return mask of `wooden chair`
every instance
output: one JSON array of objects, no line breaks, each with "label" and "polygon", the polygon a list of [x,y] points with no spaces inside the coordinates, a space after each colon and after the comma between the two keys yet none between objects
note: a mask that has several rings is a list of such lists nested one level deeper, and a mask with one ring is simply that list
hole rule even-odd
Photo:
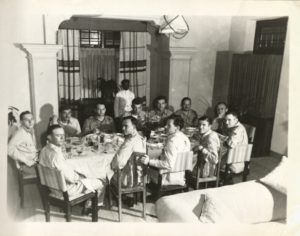
[{"label": "wooden chair", "polygon": [[[79,194],[75,196],[70,197],[67,191],[67,187],[65,179],[63,175],[59,170],[52,168],[45,167],[39,164],[38,163],[37,170],[38,178],[40,182],[39,186],[41,189],[42,196],[45,210],[46,222],[50,222],[50,205],[53,205],[63,209],[66,214],[66,221],[69,222],[71,221],[71,215],[72,207],[79,204],[84,202],[90,199],[92,200],[92,221],[97,223],[98,219],[98,208],[97,210],[98,200],[97,191]],[[55,195],[50,191],[51,189],[56,190],[61,193],[63,193],[61,197]]]},{"label": "wooden chair", "polygon": [[38,183],[38,179],[36,175],[32,174],[28,174],[25,172],[24,171],[24,164],[22,164],[18,161],[14,161],[15,163],[14,162],[17,171],[19,188],[20,204],[21,208],[24,208],[24,189],[25,185],[32,184],[36,184]]},{"label": "wooden chair", "polygon": [[[228,184],[228,181],[230,177],[237,175],[242,175],[242,180],[243,182],[247,180],[247,177],[250,172],[250,161],[253,144],[247,144],[245,145],[241,145],[237,146],[234,148],[229,149],[227,154],[227,158],[224,175],[224,185]],[[240,173],[236,174],[231,172],[230,169],[230,165],[234,164],[235,163],[242,163],[243,161],[245,165],[244,170]]]},{"label": "wooden chair", "polygon": [[[150,166],[149,165],[149,169],[153,171],[158,172],[158,182],[157,184],[151,183],[152,184],[152,188],[151,190],[156,192],[155,194],[155,198],[156,200],[162,196],[169,192],[176,191],[188,191],[189,183],[188,185],[187,181],[190,177],[191,172],[193,167],[192,168],[193,157],[193,153],[194,152],[191,151],[187,152],[181,152],[177,154],[176,160],[174,166],[171,170],[161,169],[156,167]],[[186,181],[185,185],[164,185],[162,184],[163,176],[175,173],[181,173],[179,172],[184,172]]]},{"label": "wooden chair", "polygon": [[243,124],[244,128],[245,127],[248,137],[248,139],[249,143],[253,144],[254,142],[255,135],[256,129],[257,128],[248,124]]},{"label": "wooden chair", "polygon": [[201,183],[205,183],[205,188],[207,188],[209,182],[215,182],[217,188],[219,185],[220,174],[221,162],[221,151],[219,151],[218,162],[216,166],[215,172],[214,176],[204,177],[200,177],[201,168],[200,163],[199,157],[198,155],[197,162],[197,167],[196,184],[195,189],[199,189],[199,184]]},{"label": "wooden chair", "polygon": [[[118,206],[119,222],[123,221],[122,220],[122,195],[135,194],[135,200],[138,193],[142,193],[143,197],[143,209],[142,216],[145,220],[146,216],[146,195],[147,173],[147,166],[143,165],[142,176],[142,183],[137,183],[137,163],[139,158],[145,154],[141,153],[133,153],[126,165],[123,169],[118,169],[116,173],[116,178],[113,177],[108,185],[108,192],[109,208],[112,204],[111,200],[111,194],[116,197],[118,202]],[[122,181],[125,174],[128,178],[127,179],[130,183],[127,187],[122,186]],[[130,176],[127,174],[130,173]]]}]

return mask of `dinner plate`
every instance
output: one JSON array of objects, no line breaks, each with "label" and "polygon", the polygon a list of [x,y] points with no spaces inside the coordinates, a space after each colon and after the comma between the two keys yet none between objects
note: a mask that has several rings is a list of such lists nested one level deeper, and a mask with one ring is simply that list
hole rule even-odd
[{"label": "dinner plate", "polygon": [[81,142],[79,141],[73,141],[72,144],[78,146],[76,145],[81,145]]},{"label": "dinner plate", "polygon": [[186,130],[189,131],[196,131],[198,129],[195,127],[186,127]]},{"label": "dinner plate", "polygon": [[156,131],[159,132],[164,132],[165,130],[165,128],[157,128]]}]

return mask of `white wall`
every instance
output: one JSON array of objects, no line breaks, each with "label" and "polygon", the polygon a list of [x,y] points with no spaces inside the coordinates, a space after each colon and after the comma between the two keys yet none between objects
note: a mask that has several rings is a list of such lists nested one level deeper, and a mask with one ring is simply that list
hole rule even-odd
[{"label": "white wall", "polygon": [[[212,104],[212,96],[213,88],[216,57],[216,52],[230,49],[229,48],[229,41],[231,22],[231,17],[227,16],[222,17],[206,16],[192,16],[186,17],[190,30],[186,37],[182,39],[178,39],[170,38],[170,48],[175,47],[196,47],[197,53],[192,56],[190,75],[190,96],[192,100],[192,107],[197,111],[199,115],[205,114],[208,108],[210,108]],[[180,82],[174,87],[181,87]],[[181,97],[187,96],[187,94],[180,94]],[[171,104],[176,107],[179,107],[179,104]]]}]

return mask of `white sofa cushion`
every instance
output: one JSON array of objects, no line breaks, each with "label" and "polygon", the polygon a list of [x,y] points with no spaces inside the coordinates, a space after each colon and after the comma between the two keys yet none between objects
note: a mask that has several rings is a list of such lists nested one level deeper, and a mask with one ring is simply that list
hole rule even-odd
[{"label": "white sofa cushion", "polygon": [[256,181],[250,181],[228,186],[222,187],[217,189],[216,195],[225,206],[230,209],[235,217],[242,223],[255,223],[268,222],[274,220],[286,219],[286,195],[283,194],[267,186]]},{"label": "white sofa cushion", "polygon": [[233,215],[231,210],[227,208],[225,204],[222,201],[217,195],[206,193],[208,194],[204,194],[200,197],[201,201],[204,197],[204,200],[200,216],[199,218],[200,222],[205,223],[223,223],[221,224],[228,223],[237,223],[239,222],[234,215]]},{"label": "white sofa cushion", "polygon": [[288,169],[288,161],[286,156],[283,156],[280,163],[279,164],[274,170],[264,177],[259,180],[264,183],[282,193],[285,194],[287,193],[287,185],[288,177],[287,179]]},{"label": "white sofa cushion", "polygon": [[260,223],[284,219],[286,219],[286,195],[281,193],[262,183],[255,181],[249,181],[241,183],[217,188],[215,188],[193,191],[185,193],[177,194],[160,198],[156,203],[156,210],[159,221],[166,222],[171,222],[186,221],[193,222],[197,219],[199,223],[199,216],[202,208],[199,199],[202,194],[209,194],[213,195],[221,201],[226,209],[230,209],[235,217],[237,219],[242,223]]}]

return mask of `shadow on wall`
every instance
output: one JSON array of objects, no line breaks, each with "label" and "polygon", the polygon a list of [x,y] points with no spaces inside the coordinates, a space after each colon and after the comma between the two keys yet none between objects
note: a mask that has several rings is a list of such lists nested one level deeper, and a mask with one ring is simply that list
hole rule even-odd
[{"label": "shadow on wall", "polygon": [[215,114],[214,108],[212,107],[208,107],[205,114],[208,116],[212,119],[214,119],[216,115]]},{"label": "shadow on wall", "polygon": [[40,120],[36,123],[35,128],[36,137],[38,148],[39,149],[46,145],[47,135],[48,134],[46,134],[49,122],[49,120],[54,114],[54,109],[52,105],[50,104],[45,104],[40,108],[40,112],[39,114]]},{"label": "shadow on wall", "polygon": [[[288,121],[284,121],[284,123],[283,121],[281,125],[283,128],[287,133],[288,135]],[[288,145],[285,149],[284,153],[282,153],[286,156],[288,156]],[[288,139],[287,142],[288,144]]]}]

